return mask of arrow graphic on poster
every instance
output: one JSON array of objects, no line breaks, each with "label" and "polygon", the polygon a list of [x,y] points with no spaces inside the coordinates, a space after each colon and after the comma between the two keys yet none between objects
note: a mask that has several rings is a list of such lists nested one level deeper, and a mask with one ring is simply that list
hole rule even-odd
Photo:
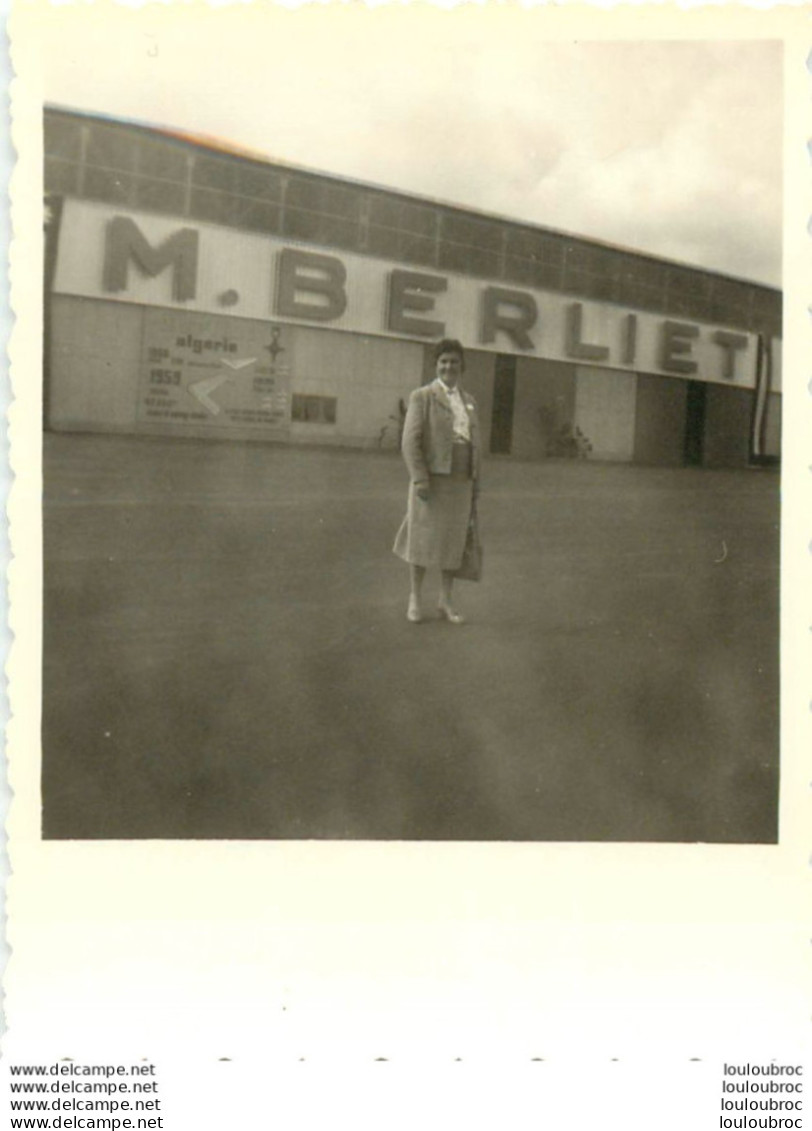
[{"label": "arrow graphic on poster", "polygon": [[188,390],[199,402],[205,408],[213,415],[218,415],[221,410],[221,406],[211,399],[210,394],[222,385],[230,380],[230,376],[226,374],[218,374],[187,385]]},{"label": "arrow graphic on poster", "polygon": [[[232,378],[229,373],[221,373],[192,383],[187,386],[188,390],[199,402],[205,408],[213,415],[218,415],[222,407],[209,395]],[[235,372],[254,364],[257,359],[252,357],[244,359],[220,359],[221,364]]]},{"label": "arrow graphic on poster", "polygon": [[246,367],[256,362],[257,358],[237,359],[233,360],[225,358],[221,358],[221,363],[233,370],[237,371]]}]

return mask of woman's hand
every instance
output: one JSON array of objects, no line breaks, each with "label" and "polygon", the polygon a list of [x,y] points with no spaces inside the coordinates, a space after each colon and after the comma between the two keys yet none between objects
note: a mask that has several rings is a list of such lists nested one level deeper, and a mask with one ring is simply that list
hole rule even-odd
[{"label": "woman's hand", "polygon": [[420,481],[415,483],[415,493],[420,500],[426,502],[429,498],[430,489],[428,481]]}]

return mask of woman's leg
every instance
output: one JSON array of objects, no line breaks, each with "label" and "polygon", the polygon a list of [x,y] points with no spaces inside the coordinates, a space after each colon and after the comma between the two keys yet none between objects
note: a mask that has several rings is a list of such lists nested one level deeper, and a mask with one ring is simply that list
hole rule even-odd
[{"label": "woman's leg", "polygon": [[442,605],[450,606],[452,602],[452,598],[454,575],[453,571],[441,570],[441,596],[440,600]]},{"label": "woman's leg", "polygon": [[463,623],[463,617],[456,613],[453,607],[452,598],[454,579],[455,575],[454,571],[441,570],[441,594],[439,602],[439,610],[442,616],[451,623],[458,624]]},{"label": "woman's leg", "polygon": [[410,595],[407,616],[409,620],[416,623],[422,620],[421,599],[422,586],[426,571],[425,567],[420,565],[410,564]]}]

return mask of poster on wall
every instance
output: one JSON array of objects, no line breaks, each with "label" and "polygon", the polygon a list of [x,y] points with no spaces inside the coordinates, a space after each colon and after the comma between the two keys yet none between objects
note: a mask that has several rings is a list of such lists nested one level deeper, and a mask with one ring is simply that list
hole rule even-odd
[{"label": "poster on wall", "polygon": [[251,429],[277,438],[289,429],[292,336],[288,327],[220,316],[161,309],[146,309],[138,393],[138,421],[143,424],[173,425],[182,429],[203,426],[222,431]]}]

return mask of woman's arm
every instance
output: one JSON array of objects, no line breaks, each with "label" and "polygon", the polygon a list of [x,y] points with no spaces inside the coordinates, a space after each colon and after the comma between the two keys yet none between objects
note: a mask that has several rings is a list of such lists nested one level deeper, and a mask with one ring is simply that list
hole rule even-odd
[{"label": "woman's arm", "polygon": [[473,498],[477,498],[480,492],[481,482],[481,434],[477,404],[474,398],[466,392],[467,403],[471,425],[471,440],[473,447],[473,462],[474,466],[473,481]]},{"label": "woman's arm", "polygon": [[418,493],[423,497],[420,488],[428,489],[429,477],[423,447],[423,433],[425,425],[425,400],[420,390],[414,390],[410,397],[403,430],[402,445],[402,453],[412,481],[418,489]]}]

